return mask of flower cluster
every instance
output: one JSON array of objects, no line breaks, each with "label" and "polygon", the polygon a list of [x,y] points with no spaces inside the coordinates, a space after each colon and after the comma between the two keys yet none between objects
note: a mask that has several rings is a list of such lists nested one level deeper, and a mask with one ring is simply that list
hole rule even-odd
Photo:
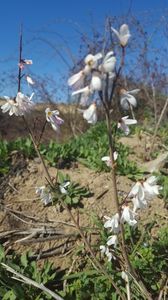
[{"label": "flower cluster", "polygon": [[[77,73],[71,76],[68,80],[68,85],[76,90],[72,92],[72,96],[76,95],[80,95],[80,104],[84,106],[87,105],[88,99],[96,93],[94,92],[102,92],[106,85],[106,81],[108,78],[108,86],[111,87],[116,76],[116,64],[117,60],[115,56],[113,51],[111,50],[104,55],[100,52],[94,55],[93,54],[89,54],[85,57],[84,62],[84,67]],[[120,45],[124,48],[127,44],[130,37],[131,36],[129,30],[128,25],[124,24],[120,28],[119,32],[112,27],[112,32],[114,32],[118,38]],[[86,119],[88,123],[93,124],[97,123],[97,114],[96,105],[95,101],[85,110],[80,110],[83,114],[84,119]],[[129,91],[123,100],[123,94],[121,94],[121,106],[126,107],[130,101],[126,99],[130,97]],[[84,87],[82,87],[85,82],[86,76],[90,84]]]},{"label": "flower cluster", "polygon": [[115,259],[114,250],[116,248],[118,240],[118,236],[117,235],[120,231],[120,224],[127,223],[128,225],[133,227],[137,225],[137,221],[136,218],[137,214],[137,210],[145,208],[148,204],[150,200],[159,195],[159,191],[162,190],[160,186],[155,183],[157,183],[157,179],[155,176],[151,176],[144,181],[139,181],[135,184],[131,190],[128,195],[128,198],[132,200],[133,208],[132,210],[128,205],[128,201],[122,206],[121,210],[121,214],[117,213],[110,218],[110,217],[105,216],[106,221],[104,224],[104,228],[108,229],[110,233],[114,233],[113,234],[109,236],[106,245],[101,245],[100,248],[101,253],[107,256],[109,262],[112,258]]},{"label": "flower cluster", "polygon": [[4,113],[9,112],[9,115],[12,116],[12,115],[21,116],[26,115],[24,114],[28,112],[33,108],[34,104],[32,101],[32,96],[33,98],[34,93],[29,97],[20,92],[18,92],[16,98],[12,99],[6,96],[4,97],[6,101],[6,103],[1,106],[2,112]]}]

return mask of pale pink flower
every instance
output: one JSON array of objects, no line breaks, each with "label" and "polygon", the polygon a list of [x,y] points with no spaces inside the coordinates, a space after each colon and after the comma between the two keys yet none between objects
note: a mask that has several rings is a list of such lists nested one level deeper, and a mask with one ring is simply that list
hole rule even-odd
[{"label": "pale pink flower", "polygon": [[59,132],[60,127],[64,122],[64,120],[59,117],[58,118],[59,112],[58,110],[51,111],[50,108],[46,108],[45,112],[46,114],[46,119],[51,125],[54,130]]},{"label": "pale pink flower", "polygon": [[114,33],[115,33],[119,40],[121,46],[124,47],[127,45],[128,41],[131,36],[128,25],[127,24],[123,24],[120,28],[119,31],[118,31],[112,27],[111,28]]}]

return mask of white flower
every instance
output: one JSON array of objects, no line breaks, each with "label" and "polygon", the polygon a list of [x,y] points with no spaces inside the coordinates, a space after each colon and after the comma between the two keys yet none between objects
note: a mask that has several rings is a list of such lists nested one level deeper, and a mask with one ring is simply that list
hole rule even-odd
[{"label": "white flower", "polygon": [[107,245],[109,246],[113,245],[115,249],[116,247],[118,242],[118,238],[117,235],[113,235],[108,237]]},{"label": "white flower", "polygon": [[132,211],[128,206],[124,206],[123,209],[121,217],[121,223],[127,222],[130,226],[134,226],[138,223],[137,222],[135,219],[135,212]]},{"label": "white flower", "polygon": [[80,104],[84,106],[85,106],[90,96],[93,92],[90,88],[91,87],[87,86],[83,88],[73,92],[72,95],[73,96],[78,94],[82,94],[80,100]]},{"label": "white flower", "polygon": [[156,185],[157,180],[156,176],[150,176],[143,184],[145,194],[148,199],[150,199],[160,194],[159,193],[159,191],[163,188],[158,185]]},{"label": "white flower", "polygon": [[121,107],[125,110],[129,110],[130,108],[130,106],[136,107],[137,105],[137,101],[135,97],[133,95],[137,94],[140,90],[139,89],[135,89],[130,91],[126,91],[125,89],[121,89],[120,92],[120,103]]},{"label": "white flower", "polygon": [[116,63],[116,59],[114,55],[113,56],[114,52],[113,51],[109,51],[104,58],[102,63],[99,68],[102,72],[113,74],[113,72],[115,68]]},{"label": "white flower", "polygon": [[120,27],[119,32],[115,29],[112,26],[111,28],[114,33],[115,33],[119,40],[122,47],[125,47],[127,45],[128,41],[131,36],[129,29],[127,24],[124,24]]},{"label": "white flower", "polygon": [[46,108],[45,112],[46,114],[46,120],[51,123],[52,128],[56,131],[59,131],[60,127],[64,122],[64,120],[59,117],[58,118],[59,112],[58,110],[51,111],[50,108]]},{"label": "white flower", "polygon": [[144,198],[140,199],[137,195],[136,197],[132,198],[133,206],[133,212],[136,212],[137,209],[144,209],[147,205],[147,200]]},{"label": "white flower", "polygon": [[64,183],[59,186],[60,192],[63,194],[67,194],[67,192],[66,188],[70,185],[70,181],[68,181]]},{"label": "white flower", "polygon": [[121,128],[124,132],[127,136],[128,135],[130,131],[128,124],[129,125],[137,124],[137,120],[133,119],[129,119],[128,120],[129,116],[124,116],[126,117],[122,117],[118,124],[118,128]]},{"label": "white flower", "polygon": [[6,96],[3,98],[5,98],[7,102],[3,105],[1,107],[3,113],[5,113],[9,111],[9,115],[12,116],[13,114],[17,116],[21,116],[30,111],[34,105],[35,104],[31,101],[34,94],[34,93],[29,97],[25,95],[20,92],[19,91],[15,99],[10,99],[10,98]]},{"label": "white flower", "polygon": [[[108,167],[111,167],[111,160],[109,156],[105,156],[100,159],[105,162]],[[113,153],[114,161],[116,161],[118,157],[118,153],[116,151]]]},{"label": "white flower", "polygon": [[95,72],[92,74],[92,76],[90,86],[91,90],[94,91],[98,91],[102,90],[102,81],[100,76],[99,73]]},{"label": "white flower", "polygon": [[77,110],[83,113],[83,118],[87,120],[87,122],[91,124],[95,124],[97,121],[97,111],[96,104],[94,103],[92,103],[89,107],[88,109],[84,110],[79,109]]},{"label": "white flower", "polygon": [[28,96],[23,94],[20,92],[19,91],[16,97],[16,102],[17,102],[22,115],[23,115],[28,112],[31,111],[34,105],[35,104],[31,101],[34,95],[34,94],[33,92],[29,98]]},{"label": "white flower", "polygon": [[159,192],[161,189],[161,187],[160,186],[156,184],[157,180],[158,179],[154,176],[150,176],[146,181],[142,182],[138,182],[134,185],[129,194],[128,197],[133,198],[132,201],[134,205],[133,211],[135,212],[138,208],[139,209],[146,207],[148,203],[148,200],[150,200],[159,194]]},{"label": "white flower", "polygon": [[12,116],[13,114],[17,116],[18,116],[22,115],[19,109],[18,104],[15,100],[8,98],[10,97],[5,96],[4,98],[6,99],[6,103],[1,106],[2,112],[5,113],[9,111],[9,115]]},{"label": "white flower", "polygon": [[72,96],[80,94],[82,94],[80,101],[81,106],[82,105],[86,105],[87,102],[89,98],[93,93],[95,91],[100,91],[102,88],[102,81],[100,76],[99,73],[95,72],[94,72],[92,76],[90,85],[87,86],[83,88],[77,90],[73,92],[72,91]]},{"label": "white flower", "polygon": [[26,79],[28,83],[28,84],[32,85],[36,84],[35,83],[31,77],[27,75],[26,78]]},{"label": "white flower", "polygon": [[82,84],[85,77],[87,75],[91,72],[92,69],[97,67],[98,60],[103,57],[101,53],[99,53],[95,55],[89,54],[87,55],[84,61],[85,62],[85,66],[82,70],[75,74],[71,76],[68,80],[68,85],[71,86],[72,86],[77,83]]},{"label": "white flower", "polygon": [[128,196],[131,198],[132,197],[138,196],[138,198],[142,200],[143,198],[144,200],[145,195],[143,186],[141,182],[137,181],[136,183],[131,190]]},{"label": "white flower", "polygon": [[88,54],[85,58],[84,63],[85,61],[86,66],[88,66],[92,69],[97,67],[98,61],[98,60],[102,58],[102,54],[100,53],[95,54],[97,55]]},{"label": "white flower", "polygon": [[117,212],[115,215],[110,218],[110,217],[105,216],[105,220],[106,219],[108,220],[104,223],[104,227],[106,228],[110,228],[110,231],[114,233],[118,233],[120,229],[119,226],[119,215]]},{"label": "white flower", "polygon": [[103,245],[101,245],[100,248],[101,254],[106,255],[108,259],[108,261],[111,261],[113,257],[115,260],[115,258],[109,250],[109,248]]},{"label": "white flower", "polygon": [[105,254],[106,248],[106,246],[102,245],[100,245],[100,250],[101,254]]},{"label": "white flower", "polygon": [[51,193],[47,191],[45,186],[40,186],[42,187],[37,187],[36,190],[36,195],[37,193],[40,197],[44,205],[47,205],[52,202],[52,198]]}]

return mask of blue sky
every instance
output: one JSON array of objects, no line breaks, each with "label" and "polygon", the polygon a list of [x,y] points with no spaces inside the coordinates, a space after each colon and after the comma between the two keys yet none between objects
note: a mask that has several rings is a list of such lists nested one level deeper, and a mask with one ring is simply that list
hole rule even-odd
[{"label": "blue sky", "polygon": [[[25,58],[32,58],[33,60],[32,72],[43,74],[47,74],[49,73],[54,75],[67,72],[68,70],[63,62],[49,50],[48,46],[44,42],[34,39],[45,33],[45,38],[56,42],[61,52],[62,41],[59,34],[67,41],[74,53],[78,47],[79,36],[75,29],[79,28],[83,31],[89,31],[92,18],[97,27],[103,25],[104,20],[107,15],[115,15],[117,16],[130,13],[140,18],[145,11],[151,11],[155,19],[159,19],[164,12],[168,9],[168,0],[96,0],[87,0],[83,1],[71,0],[72,1],[64,0],[6,0],[1,0],[0,29],[1,42],[0,53],[0,64],[1,72],[11,69],[17,68],[18,44],[18,38],[20,23],[23,22],[24,30],[24,53]],[[52,29],[55,33],[51,33]]]}]

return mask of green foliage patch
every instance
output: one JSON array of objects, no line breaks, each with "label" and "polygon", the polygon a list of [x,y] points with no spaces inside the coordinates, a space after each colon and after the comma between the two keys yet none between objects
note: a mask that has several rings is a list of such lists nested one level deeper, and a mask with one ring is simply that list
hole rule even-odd
[{"label": "green foliage patch", "polygon": [[[111,171],[101,159],[103,156],[107,156],[109,152],[109,146],[106,126],[104,122],[100,122],[92,127],[89,128],[87,132],[82,135],[72,139],[68,142],[63,144],[58,144],[53,140],[47,145],[44,144],[40,145],[40,151],[44,156],[50,165],[59,167],[65,167],[69,166],[72,162],[78,161],[88,167],[100,172],[101,171]],[[5,174],[8,170],[10,166],[10,162],[9,155],[13,150],[17,150],[22,153],[25,157],[32,158],[36,156],[36,154],[31,140],[27,138],[28,139],[18,139],[15,141],[8,142],[4,141],[1,141],[0,146],[1,161],[3,162],[0,166],[0,174]],[[128,157],[130,150],[128,147],[116,141],[115,145],[115,149],[118,153],[117,165],[116,170],[118,174],[123,175],[127,175],[134,178],[142,175],[135,162],[129,160]],[[120,135],[120,133],[117,133],[116,140]]]}]

